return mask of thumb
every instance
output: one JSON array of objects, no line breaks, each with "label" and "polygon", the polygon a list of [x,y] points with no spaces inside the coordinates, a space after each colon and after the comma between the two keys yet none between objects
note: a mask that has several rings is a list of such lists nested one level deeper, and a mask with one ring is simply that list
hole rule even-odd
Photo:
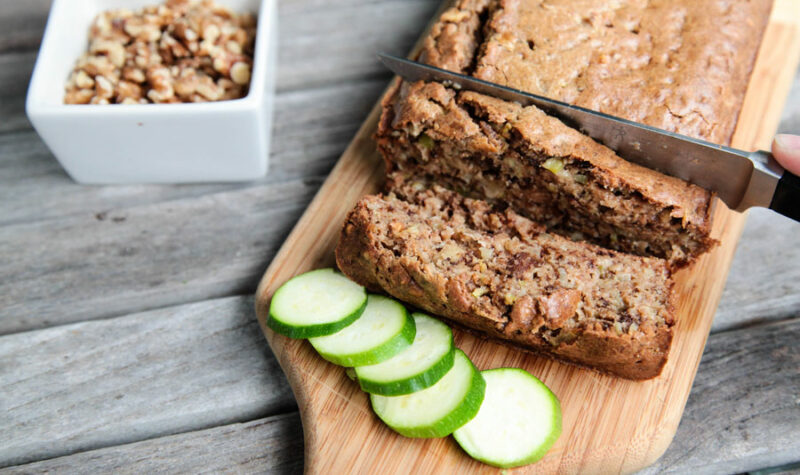
[{"label": "thumb", "polygon": [[796,135],[780,134],[775,136],[772,146],[772,152],[776,160],[787,170],[796,175],[800,175],[800,136]]}]

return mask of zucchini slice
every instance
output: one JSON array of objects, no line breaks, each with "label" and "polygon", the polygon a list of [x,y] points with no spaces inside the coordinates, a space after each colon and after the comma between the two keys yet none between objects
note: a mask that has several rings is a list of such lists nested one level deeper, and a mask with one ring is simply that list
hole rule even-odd
[{"label": "zucchini slice", "polygon": [[482,372],[486,385],[485,397],[477,415],[470,421],[453,433],[454,437],[461,447],[472,457],[487,464],[502,468],[511,468],[529,464],[541,459],[561,434],[561,413],[559,401],[546,385],[524,370],[513,368],[500,368]]},{"label": "zucchini slice", "polygon": [[368,295],[367,305],[363,313],[355,322],[332,335],[310,338],[309,341],[323,358],[335,364],[350,367],[377,364],[390,358],[412,345],[416,332],[415,322],[403,305],[392,299],[378,295]]},{"label": "zucchini slice", "polygon": [[412,345],[386,361],[373,365],[355,367],[355,372],[362,389],[368,393],[389,396],[395,396],[413,393],[431,386],[441,379],[454,364],[454,349],[452,332],[447,325],[427,315],[415,312],[412,316],[416,325],[416,335]]},{"label": "zucchini slice", "polygon": [[407,437],[430,438],[445,437],[475,417],[484,398],[485,384],[483,377],[464,353],[456,348],[454,366],[433,386],[408,395],[387,397],[374,394],[370,396],[373,409],[380,419],[397,432]]},{"label": "zucchini slice", "polygon": [[274,294],[270,306],[267,326],[279,333],[292,338],[308,338],[333,334],[352,323],[362,315],[367,303],[367,294],[365,289],[332,269],[328,268],[308,272],[295,277],[283,284]]}]

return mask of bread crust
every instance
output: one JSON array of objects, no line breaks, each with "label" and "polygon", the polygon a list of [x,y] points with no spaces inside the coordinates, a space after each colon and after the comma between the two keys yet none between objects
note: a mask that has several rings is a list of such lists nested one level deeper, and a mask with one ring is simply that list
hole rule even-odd
[{"label": "bread crust", "polygon": [[577,5],[573,1],[533,0],[459,0],[441,16],[424,42],[419,59],[429,64],[620,117],[717,143],[728,144],[732,135],[758,48],[772,8],[772,0],[732,0],[724,2],[705,2],[693,0],[586,0]]}]

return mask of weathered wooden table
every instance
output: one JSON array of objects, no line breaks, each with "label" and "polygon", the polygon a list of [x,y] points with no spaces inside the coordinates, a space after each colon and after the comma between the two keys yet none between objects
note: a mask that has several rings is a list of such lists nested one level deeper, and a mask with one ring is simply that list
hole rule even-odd
[{"label": "weathered wooden table", "polygon": [[[390,78],[373,56],[379,50],[401,54],[408,49],[438,4],[436,0],[293,0],[280,2],[281,51],[271,171],[263,180],[248,183],[171,186],[78,186],[70,180],[32,129],[24,116],[24,98],[49,6],[48,0],[0,0],[0,467],[10,473],[61,472],[299,472],[302,466],[302,431],[294,398],[257,325],[251,296],[266,266]],[[751,212],[678,433],[666,454],[645,472],[732,473],[779,466],[789,470],[800,461],[800,259],[800,225],[762,210]],[[800,75],[782,117],[781,130],[800,132]]]}]

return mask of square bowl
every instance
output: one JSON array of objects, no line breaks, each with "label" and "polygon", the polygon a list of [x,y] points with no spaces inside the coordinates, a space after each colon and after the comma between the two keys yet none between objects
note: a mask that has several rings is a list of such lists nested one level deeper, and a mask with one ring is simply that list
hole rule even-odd
[{"label": "square bowl", "polygon": [[251,180],[263,176],[267,170],[275,83],[277,31],[276,0],[216,0],[217,4],[230,8],[234,12],[250,12],[258,14],[251,81],[248,94],[240,99],[201,103],[114,105],[90,105],[64,104],[65,85],[77,59],[86,50],[89,27],[95,16],[105,10],[120,8],[132,9],[163,2],[160,0],[54,0],[26,98],[26,112],[35,129],[71,177],[78,182],[97,184],[132,183],[174,183]]}]

